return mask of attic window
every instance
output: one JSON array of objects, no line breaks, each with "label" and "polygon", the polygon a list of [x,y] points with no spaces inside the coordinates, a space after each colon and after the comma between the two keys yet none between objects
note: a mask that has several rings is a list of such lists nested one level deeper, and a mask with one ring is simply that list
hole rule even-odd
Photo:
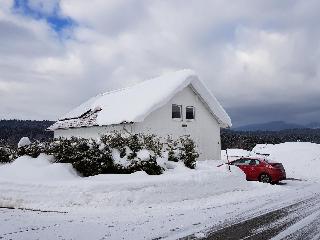
[{"label": "attic window", "polygon": [[195,108],[192,106],[187,106],[186,109],[186,118],[187,120],[191,120],[195,119]]},{"label": "attic window", "polygon": [[180,105],[173,104],[172,107],[172,119],[182,119],[182,106]]}]

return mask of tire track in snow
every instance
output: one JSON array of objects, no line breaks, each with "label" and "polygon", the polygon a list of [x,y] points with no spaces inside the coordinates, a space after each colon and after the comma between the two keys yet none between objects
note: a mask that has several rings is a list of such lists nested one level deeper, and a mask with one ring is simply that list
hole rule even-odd
[{"label": "tire track in snow", "polygon": [[[309,239],[305,237],[308,235],[312,238],[319,233],[318,228],[320,220],[310,226],[308,225],[305,226],[301,224],[302,228],[299,228],[297,224],[293,229],[298,230],[293,232],[288,230],[292,226],[306,219],[312,219],[319,216],[320,212],[320,194],[315,196],[280,209],[265,213],[259,216],[254,217],[235,224],[220,226],[220,229],[217,227],[209,233],[205,239],[209,240],[238,239],[263,240],[271,239],[273,236],[275,240],[281,239]],[[196,239],[190,236],[184,239]],[[286,233],[286,228],[289,232]]]}]

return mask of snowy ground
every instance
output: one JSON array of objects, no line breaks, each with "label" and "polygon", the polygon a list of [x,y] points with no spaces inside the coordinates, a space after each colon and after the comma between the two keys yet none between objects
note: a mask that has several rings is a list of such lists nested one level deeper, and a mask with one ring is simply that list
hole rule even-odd
[{"label": "snowy ground", "polygon": [[35,160],[24,156],[11,165],[0,166],[0,234],[0,239],[161,239],[175,239],[195,233],[199,237],[203,237],[212,228],[226,224],[230,224],[296,203],[320,195],[319,177],[316,170],[320,165],[320,148],[318,144],[302,143],[288,143],[277,145],[257,146],[254,152],[262,151],[270,153],[270,158],[284,163],[288,177],[301,178],[303,181],[284,181],[284,185],[272,185],[245,181],[243,174],[235,169],[230,173],[224,168],[216,168],[219,162],[215,161],[200,162],[196,170],[189,170],[180,165],[160,176],[149,176],[141,172],[129,175],[117,175],[97,176],[89,178],[80,178],[73,171],[71,167],[61,164],[50,164],[44,155]]}]

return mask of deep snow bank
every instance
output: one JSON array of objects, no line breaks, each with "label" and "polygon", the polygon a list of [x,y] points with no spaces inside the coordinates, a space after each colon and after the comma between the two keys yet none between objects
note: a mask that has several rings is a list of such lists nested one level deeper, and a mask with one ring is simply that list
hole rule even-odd
[{"label": "deep snow bank", "polygon": [[[143,172],[138,172],[126,175],[101,175],[85,178],[77,177],[71,169],[69,165],[58,164],[50,164],[46,156],[41,155],[38,159],[34,159],[27,157],[21,157],[14,163],[0,166],[0,206],[22,207],[42,209],[59,209],[70,210],[70,208],[95,208],[122,207],[140,205],[165,204],[184,201],[211,198],[216,196],[237,199],[237,194],[253,194],[255,189],[264,193],[269,190],[274,190],[264,184],[252,182],[247,182],[242,172],[238,168],[234,168],[231,173],[224,167],[217,168],[219,161],[207,161],[199,162],[195,170],[188,169],[181,163],[172,163],[173,169],[167,171],[161,175],[150,176]],[[21,181],[26,178],[29,181]]]},{"label": "deep snow bank", "polygon": [[73,168],[71,164],[61,163],[51,163],[53,157],[42,154],[38,158],[34,158],[27,156],[23,156],[18,158],[13,162],[8,164],[0,165],[0,180],[5,181],[17,182],[32,181],[36,182],[49,181],[61,181],[74,179],[78,178],[78,176]]},{"label": "deep snow bank", "polygon": [[312,143],[304,142],[289,142],[285,143],[273,145],[271,144],[260,144],[255,147],[252,151],[251,155],[262,154],[271,154],[268,158],[277,162],[283,163],[287,173],[287,177],[307,179],[316,179],[320,180],[320,173],[319,175],[320,167],[320,145]]}]

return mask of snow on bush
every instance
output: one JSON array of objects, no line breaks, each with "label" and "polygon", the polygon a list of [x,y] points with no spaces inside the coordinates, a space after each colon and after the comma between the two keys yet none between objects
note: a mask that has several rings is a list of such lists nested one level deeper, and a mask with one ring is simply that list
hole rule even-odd
[{"label": "snow on bush", "polygon": [[[169,161],[162,156],[168,156],[167,149],[175,149],[178,153],[174,153],[180,161],[184,162],[185,166],[194,169],[196,160],[199,155],[196,150],[195,142],[188,136],[184,136],[175,141],[166,143],[167,148],[164,148],[165,143],[160,140],[157,136],[148,134],[122,134],[115,132],[111,134],[103,136],[98,140],[72,137],[71,139],[55,139],[51,142],[47,142],[41,143],[37,141],[32,143],[26,138],[21,139],[16,155],[21,156],[27,155],[36,158],[42,153],[54,156],[54,161],[58,163],[70,163],[77,171],[81,175],[85,177],[101,174],[114,173],[120,174],[123,173],[132,173],[138,171],[144,171],[151,175],[158,175],[163,173],[167,166],[164,162]],[[3,159],[0,159],[1,162],[10,162],[9,154],[3,150],[5,149],[0,148],[0,153],[3,152]],[[180,145],[176,145],[179,141]]]},{"label": "snow on bush", "polygon": [[180,149],[179,158],[184,162],[185,166],[192,169],[195,168],[196,162],[196,160],[199,156],[198,152],[196,150],[195,142],[189,137],[191,136],[184,136],[180,138],[181,145]]},{"label": "snow on bush", "polygon": [[0,146],[0,164],[3,163],[9,163],[15,159],[16,158],[16,154],[15,151],[10,148],[11,147],[5,146]]},{"label": "snow on bush", "polygon": [[115,173],[115,168],[111,153],[111,149],[107,146],[103,146],[103,149],[97,141],[79,138],[72,138],[70,139],[61,139],[53,141],[46,150],[46,153],[54,156],[56,162],[65,163],[71,163],[72,165],[81,175],[86,177],[99,174],[110,173]]},{"label": "snow on bush", "polygon": [[166,148],[168,155],[168,160],[170,161],[177,162],[179,161],[179,157],[178,146],[179,142],[177,140],[173,140],[171,136],[168,136],[166,143]]},{"label": "snow on bush", "polygon": [[130,163],[126,156],[120,157],[120,153],[118,149],[113,149],[112,152],[112,157],[115,164],[120,165],[124,167],[128,167]]},{"label": "snow on bush", "polygon": [[0,139],[0,164],[8,163],[12,161],[16,158],[16,151],[11,148],[11,147],[6,144],[4,140]]},{"label": "snow on bush", "polygon": [[38,157],[41,153],[45,153],[45,149],[47,148],[47,143],[41,143],[38,141],[36,141],[34,142],[24,146],[19,147],[17,150],[18,157],[19,156],[27,155],[30,156],[34,158]]},{"label": "snow on bush", "polygon": [[28,137],[22,137],[18,143],[18,148],[27,146],[31,144],[31,142]]}]

